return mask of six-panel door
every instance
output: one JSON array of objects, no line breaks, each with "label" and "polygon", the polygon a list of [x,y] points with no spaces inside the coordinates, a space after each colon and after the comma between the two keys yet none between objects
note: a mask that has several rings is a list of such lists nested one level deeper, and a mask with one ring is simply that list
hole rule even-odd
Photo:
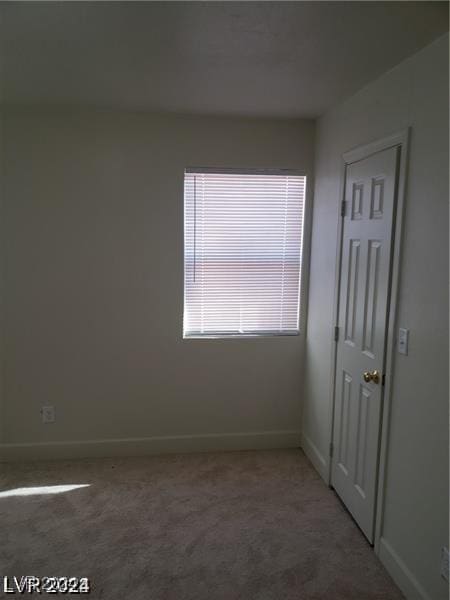
[{"label": "six-panel door", "polygon": [[343,228],[338,320],[339,336],[337,348],[332,471],[332,484],[369,540],[373,541],[382,395],[382,380],[386,339],[386,333],[396,188],[397,148],[390,148],[350,165],[346,169],[345,196],[345,212]]}]

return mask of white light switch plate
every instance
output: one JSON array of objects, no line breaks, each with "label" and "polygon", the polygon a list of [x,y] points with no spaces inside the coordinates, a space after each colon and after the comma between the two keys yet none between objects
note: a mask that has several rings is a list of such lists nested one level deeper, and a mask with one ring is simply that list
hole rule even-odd
[{"label": "white light switch plate", "polygon": [[409,329],[399,328],[398,343],[398,352],[401,354],[407,355],[408,353]]}]

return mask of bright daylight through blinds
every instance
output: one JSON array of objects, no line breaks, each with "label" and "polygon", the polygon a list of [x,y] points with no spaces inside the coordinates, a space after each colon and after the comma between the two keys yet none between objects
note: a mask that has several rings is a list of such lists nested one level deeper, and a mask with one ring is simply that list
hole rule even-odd
[{"label": "bright daylight through blinds", "polygon": [[185,172],[184,199],[185,255],[184,337],[242,335],[278,335],[299,333],[299,302],[304,204],[306,177],[279,170],[275,173],[262,171],[248,173],[196,171],[190,169]]}]

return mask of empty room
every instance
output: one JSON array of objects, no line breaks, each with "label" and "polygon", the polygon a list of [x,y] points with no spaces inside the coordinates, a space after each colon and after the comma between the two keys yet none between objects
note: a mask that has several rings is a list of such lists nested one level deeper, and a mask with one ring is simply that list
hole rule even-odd
[{"label": "empty room", "polygon": [[202,1],[0,1],[0,598],[74,594],[100,600],[448,600],[449,585],[449,4],[441,1]]}]

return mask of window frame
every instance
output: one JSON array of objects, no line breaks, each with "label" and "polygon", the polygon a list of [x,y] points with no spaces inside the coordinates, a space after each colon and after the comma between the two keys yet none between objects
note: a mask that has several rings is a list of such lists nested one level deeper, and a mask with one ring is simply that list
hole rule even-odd
[{"label": "window frame", "polygon": [[[209,340],[275,338],[297,338],[304,333],[307,314],[307,283],[309,282],[310,228],[309,214],[310,176],[307,170],[287,168],[238,168],[222,167],[218,168],[212,167],[185,167],[183,174],[183,297],[182,340],[188,340],[211,339]],[[298,329],[294,331],[285,331],[279,332],[267,331],[239,333],[235,332],[214,332],[186,334],[184,328],[184,318],[186,302],[186,292],[185,279],[186,275],[185,212],[184,186],[186,174],[220,174],[243,175],[296,176],[305,178],[305,182],[303,202],[303,215],[300,254],[300,269],[298,295]]]}]

